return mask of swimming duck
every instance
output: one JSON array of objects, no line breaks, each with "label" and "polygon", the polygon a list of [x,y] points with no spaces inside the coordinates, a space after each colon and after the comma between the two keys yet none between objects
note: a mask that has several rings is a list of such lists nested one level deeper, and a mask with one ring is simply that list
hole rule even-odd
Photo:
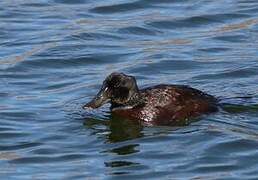
[{"label": "swimming duck", "polygon": [[139,89],[136,82],[136,79],[132,76],[121,73],[114,72],[105,79],[99,92],[90,102],[83,106],[84,109],[91,108],[97,108],[110,101],[111,101],[111,111],[116,115],[126,118],[136,120],[153,125],[175,125],[180,124],[180,121],[190,118],[198,116],[204,113],[208,113],[217,111],[217,104],[218,100],[212,96],[199,90],[183,85],[178,85],[162,84],[142,89]]}]

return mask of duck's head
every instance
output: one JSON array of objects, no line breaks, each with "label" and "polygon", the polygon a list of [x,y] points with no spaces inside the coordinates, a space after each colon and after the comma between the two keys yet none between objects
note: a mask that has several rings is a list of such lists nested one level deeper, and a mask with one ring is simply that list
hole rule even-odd
[{"label": "duck's head", "polygon": [[129,76],[125,74],[115,72],[111,74],[104,80],[101,88],[97,95],[89,102],[85,105],[83,107],[84,109],[89,108],[97,108],[109,101],[111,101],[111,104],[121,105],[125,105],[139,92],[136,82],[135,78],[133,76]]}]

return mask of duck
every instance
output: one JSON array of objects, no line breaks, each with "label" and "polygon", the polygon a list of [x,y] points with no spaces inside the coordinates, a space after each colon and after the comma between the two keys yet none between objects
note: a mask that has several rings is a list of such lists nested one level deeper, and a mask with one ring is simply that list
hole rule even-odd
[{"label": "duck", "polygon": [[133,76],[118,72],[114,72],[109,75],[106,78],[103,82],[100,90],[94,98],[83,106],[83,109],[95,109],[109,102],[111,103],[110,110],[111,108],[111,113],[117,116],[136,121],[152,125],[177,125],[192,118],[199,117],[200,115],[215,112],[218,110],[218,100],[217,98],[202,91],[186,85],[166,84],[160,84],[145,88],[139,90],[135,77]]}]

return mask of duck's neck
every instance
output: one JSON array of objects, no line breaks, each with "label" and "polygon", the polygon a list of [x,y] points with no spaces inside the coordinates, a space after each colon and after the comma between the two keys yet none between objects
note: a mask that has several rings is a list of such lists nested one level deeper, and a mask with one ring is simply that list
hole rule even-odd
[{"label": "duck's neck", "polygon": [[127,102],[123,104],[112,103],[111,105],[111,109],[116,108],[132,108],[143,105],[145,103],[144,99],[139,91],[135,93],[131,95],[131,96]]}]

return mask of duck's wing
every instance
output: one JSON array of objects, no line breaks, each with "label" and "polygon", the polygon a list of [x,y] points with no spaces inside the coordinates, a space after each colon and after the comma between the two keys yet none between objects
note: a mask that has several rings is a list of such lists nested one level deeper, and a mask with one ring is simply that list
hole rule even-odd
[{"label": "duck's wing", "polygon": [[161,84],[163,85],[159,85],[143,89],[142,92],[144,94],[143,97],[147,97],[147,99],[146,100],[157,105],[158,106],[163,106],[166,104],[183,104],[189,101],[208,101],[211,103],[217,103],[217,99],[213,96],[206,93],[197,89],[193,88],[189,86],[181,85],[171,85]]},{"label": "duck's wing", "polygon": [[[184,119],[204,113],[213,112],[217,110],[216,103],[217,102],[216,98],[199,90],[192,88],[188,86],[174,85],[165,85],[161,86],[147,89],[146,94],[147,100],[150,107],[155,113],[157,121],[161,120],[160,121],[167,124],[176,123],[176,121]],[[161,124],[158,121],[157,124]]]}]

